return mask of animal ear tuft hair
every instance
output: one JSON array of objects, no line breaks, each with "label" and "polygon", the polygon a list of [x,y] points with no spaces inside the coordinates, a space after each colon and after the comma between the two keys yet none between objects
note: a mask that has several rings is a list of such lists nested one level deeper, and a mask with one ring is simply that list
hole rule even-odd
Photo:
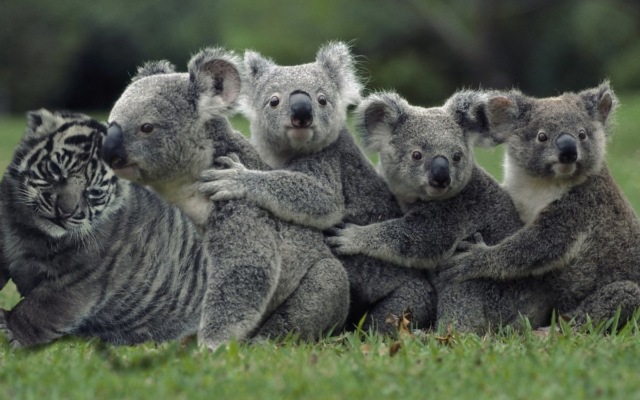
[{"label": "animal ear tuft hair", "polygon": [[619,103],[619,102],[612,89],[608,80],[606,80],[597,87],[585,90],[579,93],[578,94],[582,101],[584,107],[592,118],[606,126],[612,120],[611,116],[615,111]]},{"label": "animal ear tuft hair", "polygon": [[244,65],[246,69],[250,79],[254,81],[262,76],[267,72],[274,66],[276,65],[272,60],[263,56],[257,52],[249,50],[246,50],[244,54],[243,61]]},{"label": "animal ear tuft hair", "polygon": [[388,143],[395,128],[406,119],[406,110],[408,106],[407,101],[396,93],[392,92],[378,92],[370,95],[361,102],[355,111],[355,122],[357,129],[362,135],[364,147],[369,151],[378,152]]},{"label": "animal ear tuft hair", "polygon": [[205,48],[193,56],[188,64],[189,80],[194,97],[198,99],[198,106],[200,114],[223,113],[230,113],[236,109],[241,92],[244,75],[239,57],[234,52],[219,48]]},{"label": "animal ear tuft hair", "polygon": [[318,50],[316,57],[316,62],[324,68],[331,80],[336,82],[341,93],[341,97],[346,100],[347,105],[357,104],[362,99],[361,95],[362,85],[356,73],[356,61],[350,50],[349,46],[342,42],[330,42]]},{"label": "animal ear tuft hair", "polygon": [[131,82],[134,82],[140,79],[153,75],[175,73],[176,71],[175,66],[167,60],[160,60],[158,61],[148,61],[138,68],[136,74],[132,77]]}]

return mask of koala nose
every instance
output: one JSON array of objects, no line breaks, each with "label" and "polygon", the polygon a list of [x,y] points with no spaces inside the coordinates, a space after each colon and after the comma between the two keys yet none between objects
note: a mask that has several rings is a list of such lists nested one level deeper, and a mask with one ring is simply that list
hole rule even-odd
[{"label": "koala nose", "polygon": [[431,161],[429,177],[429,183],[432,187],[441,188],[446,188],[450,184],[451,180],[448,159],[442,156],[437,156]]},{"label": "koala nose", "polygon": [[101,158],[111,167],[115,169],[126,166],[126,153],[123,147],[124,141],[122,130],[118,124],[112,123],[109,127],[101,149]]},{"label": "koala nose", "polygon": [[577,142],[575,138],[571,135],[566,133],[562,133],[556,140],[556,146],[559,152],[559,159],[560,163],[566,164],[570,164],[576,161],[578,156],[577,149]]},{"label": "koala nose", "polygon": [[296,128],[307,128],[313,123],[312,105],[310,96],[306,93],[302,92],[294,92],[290,97],[291,123]]}]

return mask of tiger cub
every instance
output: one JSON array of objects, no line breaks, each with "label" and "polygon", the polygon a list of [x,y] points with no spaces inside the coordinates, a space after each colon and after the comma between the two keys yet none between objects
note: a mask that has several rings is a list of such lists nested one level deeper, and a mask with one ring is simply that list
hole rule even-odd
[{"label": "tiger cub", "polygon": [[42,344],[66,335],[92,336],[114,344],[134,344],[146,341],[165,341],[196,333],[199,325],[208,265],[198,233],[188,218],[147,189],[117,178],[98,155],[107,126],[84,115],[61,112],[55,114],[44,109],[28,113],[28,127],[0,184],[0,290],[11,278],[23,299],[10,311],[0,310],[0,326],[14,347]]}]

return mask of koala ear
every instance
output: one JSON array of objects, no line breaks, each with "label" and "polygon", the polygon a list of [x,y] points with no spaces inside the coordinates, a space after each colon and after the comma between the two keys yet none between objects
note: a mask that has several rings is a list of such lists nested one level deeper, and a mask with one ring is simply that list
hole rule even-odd
[{"label": "koala ear", "polygon": [[259,78],[271,68],[276,65],[272,60],[264,57],[258,53],[254,51],[247,50],[244,54],[244,58],[243,61],[248,73],[250,78],[254,81]]},{"label": "koala ear", "polygon": [[481,147],[493,147],[499,144],[504,143],[513,130],[518,114],[518,105],[515,99],[505,94],[496,92],[490,93],[475,91],[463,91],[455,94],[446,102],[445,107],[460,126],[468,132],[473,145]]},{"label": "koala ear", "polygon": [[579,95],[589,115],[597,121],[605,125],[610,120],[609,117],[616,108],[618,104],[618,100],[610,86],[609,80],[604,82],[595,88],[585,90],[579,93]]},{"label": "koala ear", "polygon": [[341,97],[346,100],[347,104],[357,104],[361,99],[361,94],[362,86],[356,73],[356,63],[348,45],[342,42],[332,42],[320,48],[316,56],[316,62],[324,68],[332,81],[335,81],[341,93]]},{"label": "koala ear", "polygon": [[207,48],[194,55],[188,63],[188,68],[190,83],[198,102],[198,109],[201,115],[232,111],[236,107],[241,90],[243,78],[240,60],[233,52],[220,48]]},{"label": "koala ear", "polygon": [[362,101],[355,111],[355,123],[363,139],[363,144],[368,151],[379,152],[388,142],[396,126],[406,120],[406,109],[408,105],[407,101],[397,94],[392,92],[382,92],[372,94]]},{"label": "koala ear", "polygon": [[158,61],[151,61],[147,62],[138,68],[136,74],[132,77],[131,82],[134,82],[145,77],[153,75],[175,73],[176,71],[175,66],[166,60],[162,60]]},{"label": "koala ear", "polygon": [[444,108],[453,118],[458,125],[463,128],[472,144],[483,147],[492,147],[502,142],[498,138],[494,137],[490,134],[487,110],[486,96],[483,92],[475,91],[462,91],[456,93],[446,101]]}]

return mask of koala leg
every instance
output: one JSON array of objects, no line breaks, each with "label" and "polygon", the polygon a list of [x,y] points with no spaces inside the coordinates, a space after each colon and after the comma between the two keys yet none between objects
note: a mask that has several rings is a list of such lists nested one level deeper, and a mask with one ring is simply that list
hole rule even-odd
[{"label": "koala leg", "polygon": [[444,329],[450,326],[460,332],[481,333],[489,328],[490,323],[485,312],[485,299],[486,295],[483,290],[484,286],[477,281],[466,281],[459,283],[446,283],[438,290],[437,323],[438,329]]},{"label": "koala leg", "polygon": [[219,213],[222,217],[207,231],[205,246],[211,262],[206,290],[203,302],[202,313],[198,335],[198,343],[213,350],[232,339],[245,340],[262,320],[278,284],[281,268],[277,233],[269,221],[264,219],[258,211],[248,208],[229,206]]},{"label": "koala leg", "polygon": [[427,328],[432,326],[435,320],[436,310],[436,298],[435,291],[431,283],[426,279],[416,279],[414,278],[403,283],[387,296],[379,301],[370,308],[366,321],[363,325],[363,329],[367,331],[371,329],[382,334],[395,334],[398,328],[386,322],[390,314],[400,317],[405,312],[410,311],[412,326],[418,328]]},{"label": "koala leg", "polygon": [[347,275],[342,264],[337,259],[327,258],[319,261],[309,269],[294,292],[285,301],[261,326],[256,335],[255,339],[259,341],[263,339],[281,337],[291,332],[298,333],[302,339],[316,339],[333,328],[336,332],[342,328],[347,316],[349,304],[349,285]]},{"label": "koala leg", "polygon": [[585,324],[587,315],[595,322],[601,322],[613,317],[619,307],[621,310],[619,327],[623,326],[633,315],[633,314],[640,306],[640,287],[635,282],[629,281],[617,281],[609,284],[599,289],[585,298],[575,310],[568,313],[569,316],[576,318],[576,322],[580,325]]}]

